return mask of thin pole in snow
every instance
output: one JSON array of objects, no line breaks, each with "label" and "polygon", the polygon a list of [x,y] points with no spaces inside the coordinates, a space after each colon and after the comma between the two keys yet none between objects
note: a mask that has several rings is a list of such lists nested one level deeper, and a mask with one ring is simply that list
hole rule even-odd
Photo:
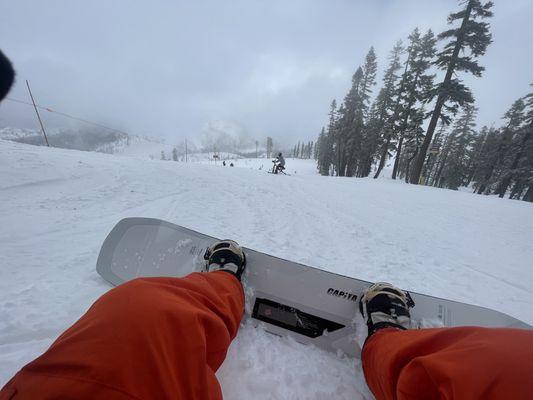
[{"label": "thin pole in snow", "polygon": [[43,124],[32,94],[28,80],[26,80],[27,87],[37,116],[39,122],[44,136],[45,140],[47,146],[50,147],[45,131]]}]

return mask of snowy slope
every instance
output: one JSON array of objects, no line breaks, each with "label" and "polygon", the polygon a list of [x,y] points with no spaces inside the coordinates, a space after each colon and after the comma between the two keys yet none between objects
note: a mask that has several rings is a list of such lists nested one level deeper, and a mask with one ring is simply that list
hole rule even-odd
[{"label": "snowy slope", "polygon": [[[495,308],[533,324],[533,272],[530,267],[533,256],[533,204],[380,180],[320,177],[315,172],[313,161],[287,160],[288,168],[298,171],[290,177],[272,175],[258,169],[258,160],[238,160],[240,169],[211,164],[171,162],[31,146],[0,140],[0,266],[0,385],[4,384],[21,366],[45,350],[59,333],[76,320],[109,287],[94,271],[100,244],[114,224],[125,216],[141,216],[161,218],[214,236],[234,238],[245,246],[362,279],[391,281],[404,288]],[[243,326],[218,374],[226,399],[350,399],[371,398],[364,382],[360,363],[268,335],[249,326]]]},{"label": "snowy slope", "polygon": [[[226,160],[226,167],[229,167],[229,163],[233,163],[235,168],[243,168],[261,171],[271,171],[273,164],[271,158],[243,158],[230,153],[222,153],[220,157],[221,160]],[[286,173],[292,175],[318,175],[317,167],[315,162],[311,160],[297,159],[290,159],[286,159]],[[209,164],[222,167],[223,166],[221,161],[215,162],[207,157],[198,157],[193,160],[205,164]]]}]

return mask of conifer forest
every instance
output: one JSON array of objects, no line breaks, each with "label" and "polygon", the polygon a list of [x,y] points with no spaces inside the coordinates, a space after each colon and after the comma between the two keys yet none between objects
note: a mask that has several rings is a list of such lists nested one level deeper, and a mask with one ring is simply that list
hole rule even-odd
[{"label": "conifer forest", "polygon": [[362,64],[354,72],[349,90],[342,102],[332,101],[329,110],[329,121],[322,129],[313,149],[319,174],[352,177],[379,177],[386,165],[392,168],[392,179],[401,179],[412,184],[427,185],[456,190],[463,186],[478,194],[494,195],[533,202],[533,91],[525,84],[523,97],[516,99],[501,117],[499,126],[475,126],[477,109],[474,95],[462,80],[468,74],[483,80],[482,57],[491,43],[490,20],[493,15],[493,3],[476,0],[463,0],[458,3],[458,9],[448,16],[449,29],[436,34],[431,30],[423,32],[416,27],[406,39],[399,40],[390,51],[379,90],[376,80],[378,65],[375,49],[371,46]]}]

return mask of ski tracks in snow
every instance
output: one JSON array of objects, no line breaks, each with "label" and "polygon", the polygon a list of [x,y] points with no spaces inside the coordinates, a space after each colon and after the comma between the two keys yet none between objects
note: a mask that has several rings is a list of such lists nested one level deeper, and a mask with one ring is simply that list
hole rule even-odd
[{"label": "ski tracks in snow", "polygon": [[[370,281],[389,281],[408,289],[495,308],[532,323],[533,273],[530,269],[533,256],[533,206],[529,204],[382,180],[322,177],[312,173],[312,160],[287,160],[292,176],[277,176],[252,168],[265,160],[239,162],[235,168],[198,164],[157,161],[32,146],[0,141],[0,172],[5,177],[0,188],[0,222],[4,228],[0,233],[0,386],[19,368],[44,350],[58,334],[78,318],[98,296],[110,288],[95,272],[96,257],[105,236],[120,218],[138,216],[161,218],[213,236],[235,239],[245,246],[284,258]],[[226,399],[349,399],[372,398],[365,386],[360,363],[268,335],[244,323],[219,375]]]}]

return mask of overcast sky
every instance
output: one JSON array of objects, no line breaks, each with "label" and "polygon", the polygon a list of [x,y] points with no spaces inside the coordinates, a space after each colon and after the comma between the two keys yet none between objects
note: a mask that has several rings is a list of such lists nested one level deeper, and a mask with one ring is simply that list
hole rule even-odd
[{"label": "overcast sky", "polygon": [[[376,48],[381,73],[388,53],[396,40],[404,38],[417,26],[423,30],[431,28],[437,33],[446,28],[446,18],[450,11],[459,9],[457,0],[388,0],[372,1],[338,0],[184,1],[46,0],[3,0],[0,4],[0,47],[13,62],[18,74],[16,85],[9,95],[13,98],[28,100],[24,79],[29,79],[38,104],[137,134],[166,138],[170,142],[197,136],[205,127],[218,121],[238,126],[256,137],[272,136],[283,143],[291,144],[297,139],[315,139],[326,120],[329,104],[333,98],[341,101],[349,87],[351,76],[372,44]],[[526,94],[533,79],[533,0],[495,0],[495,16],[491,21],[494,42],[479,62],[487,68],[483,78],[466,78],[477,100],[480,124],[500,124],[500,117],[515,99]],[[5,100],[0,107],[0,126],[36,127],[31,108]],[[70,121],[44,113],[45,122],[50,126],[68,126]]]}]

